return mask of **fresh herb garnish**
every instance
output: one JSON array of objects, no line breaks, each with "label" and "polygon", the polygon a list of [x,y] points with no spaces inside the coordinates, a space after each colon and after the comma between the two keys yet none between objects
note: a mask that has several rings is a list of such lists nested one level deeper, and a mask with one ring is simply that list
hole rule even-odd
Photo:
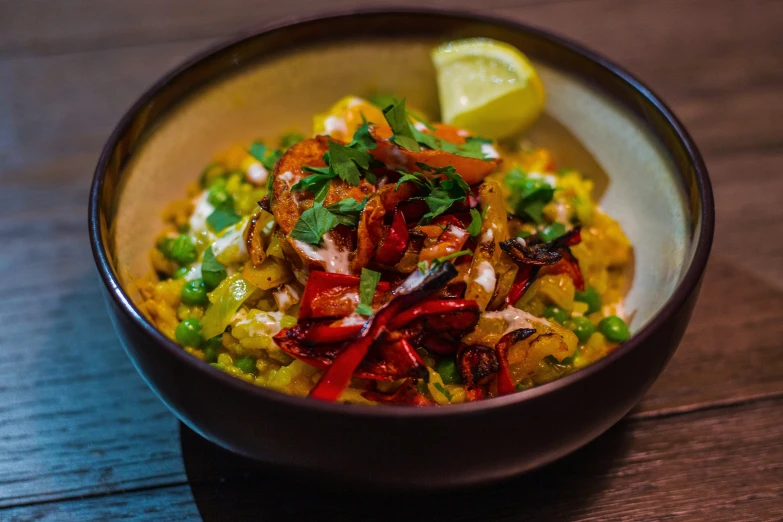
[{"label": "fresh herb garnish", "polygon": [[465,255],[471,255],[473,252],[467,249],[456,252],[437,258],[433,262],[433,264],[436,265],[444,263],[453,259],[458,258]]},{"label": "fresh herb garnish", "polygon": [[410,124],[405,107],[405,97],[403,99],[383,109],[383,113],[394,134],[392,137],[392,141],[399,146],[407,150],[418,152],[422,151],[414,136],[415,128]]},{"label": "fresh herb garnish", "polygon": [[296,132],[292,132],[285,135],[281,137],[280,144],[280,148],[285,150],[298,143],[305,140],[305,136],[300,133]]},{"label": "fresh herb garnish", "polygon": [[204,283],[208,290],[213,290],[227,275],[227,271],[223,264],[216,259],[213,252],[212,245],[204,251],[201,267],[201,272]]},{"label": "fresh herb garnish", "polygon": [[274,169],[275,164],[284,153],[278,149],[269,149],[263,143],[255,142],[250,145],[249,153],[261,163],[266,169],[270,170]]},{"label": "fresh herb garnish", "polygon": [[468,227],[467,230],[470,236],[473,237],[478,236],[481,232],[483,222],[483,218],[482,214],[475,209],[471,209],[470,212],[471,218],[471,222]]},{"label": "fresh herb garnish", "polygon": [[508,201],[517,215],[528,218],[538,224],[544,223],[543,213],[543,209],[553,198],[555,189],[543,180],[530,178],[525,175],[520,169],[514,168],[507,175],[505,179],[505,184],[512,190],[512,194]]},{"label": "fresh herb garnish", "polygon": [[368,169],[372,158],[365,148],[353,148],[342,145],[334,141],[329,141],[328,162],[331,170],[341,179],[354,186],[358,186],[360,182],[361,174],[360,168],[364,169]]},{"label": "fresh herb garnish", "polygon": [[444,176],[447,179],[440,179],[428,195],[422,198],[427,205],[430,211],[423,216],[420,221],[422,224],[426,224],[435,217],[444,213],[455,203],[465,199],[469,188],[467,184],[452,166],[439,168],[431,167],[422,163],[416,163],[423,170],[435,172]]},{"label": "fresh herb garnish", "polygon": [[367,198],[360,202],[350,197],[349,197],[324,207],[334,215],[340,224],[352,227],[357,227],[362,212],[367,202]]},{"label": "fresh herb garnish", "polygon": [[360,280],[359,291],[360,303],[355,310],[357,314],[368,316],[374,313],[371,305],[374,298],[376,288],[380,280],[381,274],[375,271],[363,268],[361,273]]},{"label": "fresh herb garnish", "polygon": [[369,123],[365,122],[358,128],[354,134],[351,142],[348,146],[352,148],[356,148],[359,150],[374,150],[377,146],[377,144],[369,131]]},{"label": "fresh herb garnish", "polygon": [[453,396],[452,395],[444,386],[437,382],[434,382],[433,385],[440,393],[444,395],[449,402],[451,401]]},{"label": "fresh herb garnish", "polygon": [[398,181],[396,185],[396,189],[399,189],[399,186],[406,181],[410,181],[415,183],[421,187],[430,191],[434,188],[432,181],[425,175],[421,173],[416,172],[412,173],[404,173]]},{"label": "fresh herb garnish", "polygon": [[323,202],[328,192],[331,180],[337,176],[327,167],[315,167],[305,166],[302,171],[310,172],[311,175],[304,177],[292,186],[290,190],[292,191],[309,190],[314,196],[315,202]]},{"label": "fresh herb garnish", "polygon": [[215,232],[219,232],[230,226],[239,222],[243,219],[232,209],[228,208],[218,208],[209,215],[206,220],[207,225]]},{"label": "fresh herb garnish", "polygon": [[332,229],[339,223],[337,217],[326,209],[320,202],[316,202],[313,207],[304,211],[291,232],[290,237],[311,244],[316,245],[320,244],[324,235]]},{"label": "fresh herb garnish", "polygon": [[389,94],[381,93],[375,93],[369,96],[368,101],[379,108],[383,109],[398,102],[397,98]]}]

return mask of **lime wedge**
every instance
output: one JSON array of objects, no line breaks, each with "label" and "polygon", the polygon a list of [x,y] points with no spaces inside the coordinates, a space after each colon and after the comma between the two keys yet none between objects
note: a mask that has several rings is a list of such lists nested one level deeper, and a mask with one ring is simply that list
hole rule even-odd
[{"label": "lime wedge", "polygon": [[525,55],[510,45],[490,39],[476,38],[445,43],[432,51],[432,59],[436,69],[442,121],[467,130],[478,135],[491,138],[503,138],[519,132],[530,126],[543,110],[545,99],[544,87],[534,67]]}]

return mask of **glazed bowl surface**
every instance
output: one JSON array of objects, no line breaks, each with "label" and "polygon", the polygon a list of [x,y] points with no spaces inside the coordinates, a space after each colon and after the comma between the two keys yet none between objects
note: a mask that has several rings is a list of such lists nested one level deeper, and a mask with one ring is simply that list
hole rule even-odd
[{"label": "glazed bowl surface", "polygon": [[[131,360],[150,387],[183,422],[208,439],[234,452],[318,477],[333,477],[367,485],[438,488],[470,484],[503,478],[545,465],[594,439],[628,412],[656,379],[678,345],[690,317],[710,249],[714,219],[712,196],[706,169],[693,142],[676,118],[648,88],[607,60],[551,34],[508,21],[450,12],[410,10],[355,12],[273,26],[200,55],[167,74],[138,100],[116,127],[99,160],[90,197],[89,226],[93,250],[112,320]],[[517,394],[475,403],[438,408],[369,407],[327,403],[280,394],[235,379],[190,356],[155,329],[141,311],[133,280],[150,272],[148,252],[162,226],[160,214],[167,202],[180,197],[215,153],[235,143],[295,130],[309,131],[312,116],[347,94],[363,96],[379,91],[408,97],[408,104],[438,119],[437,92],[428,51],[439,42],[466,37],[487,37],[511,43],[535,61],[548,94],[545,113],[524,138],[552,150],[559,164],[577,168],[595,181],[600,206],[619,221],[635,247],[635,268],[625,307],[631,318],[632,338],[606,358],[565,378]]]}]

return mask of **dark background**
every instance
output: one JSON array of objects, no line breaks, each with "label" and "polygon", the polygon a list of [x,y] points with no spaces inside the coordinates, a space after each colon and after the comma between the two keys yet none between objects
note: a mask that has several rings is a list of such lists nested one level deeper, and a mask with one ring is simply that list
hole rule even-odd
[{"label": "dark background", "polygon": [[145,385],[122,351],[103,306],[87,238],[87,191],[100,148],[122,113],[161,74],[198,50],[270,20],[370,3],[358,1],[166,0],[0,0],[0,510],[0,519],[80,520],[130,518],[174,520],[179,518],[282,520],[360,519],[557,520],[779,520],[783,515],[783,64],[783,2],[756,0],[461,0],[429,2],[513,18],[560,33],[602,53],[627,68],[659,93],[692,132],[706,159],[714,185],[718,218],[713,253],[693,320],[677,355],[643,401],[629,416],[594,443],[549,468],[503,484],[444,495],[365,494],[323,487],[284,477],[280,472],[225,454],[182,427]]}]

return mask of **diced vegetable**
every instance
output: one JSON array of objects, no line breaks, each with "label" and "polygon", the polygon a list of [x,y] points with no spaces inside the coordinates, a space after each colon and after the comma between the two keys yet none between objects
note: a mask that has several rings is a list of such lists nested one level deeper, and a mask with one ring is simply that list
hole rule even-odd
[{"label": "diced vegetable", "polygon": [[204,315],[201,322],[202,328],[202,335],[207,339],[223,333],[234,315],[245,300],[256,290],[256,286],[244,279],[242,274],[237,273],[225,279],[209,296],[211,304]]},{"label": "diced vegetable", "polygon": [[259,267],[255,267],[251,262],[247,262],[244,267],[243,276],[246,280],[262,290],[268,290],[279,286],[293,279],[293,274],[290,269],[288,263],[275,258],[266,258]]}]

